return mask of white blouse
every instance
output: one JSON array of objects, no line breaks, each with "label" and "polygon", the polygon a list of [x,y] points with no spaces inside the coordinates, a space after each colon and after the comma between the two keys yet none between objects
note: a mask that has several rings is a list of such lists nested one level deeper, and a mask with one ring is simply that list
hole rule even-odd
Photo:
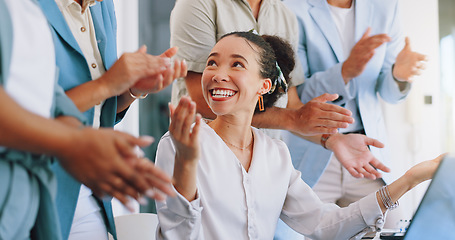
[{"label": "white blouse", "polygon": [[[382,228],[384,217],[377,202],[375,194],[371,194],[346,208],[340,208],[334,204],[324,204],[304,181],[300,177],[301,173],[293,168],[287,146],[280,140],[272,139],[253,127],[254,139],[253,157],[250,168],[247,173],[234,154],[212,128],[203,122],[200,131],[201,156],[197,171],[197,198],[190,202],[180,195],[174,198],[168,197],[165,202],[157,202],[157,207],[159,222],[157,233],[157,239],[273,239],[278,217],[295,230],[314,239],[347,239],[367,230]],[[156,164],[167,173],[173,175],[175,148],[168,131],[159,142],[156,159]]]}]

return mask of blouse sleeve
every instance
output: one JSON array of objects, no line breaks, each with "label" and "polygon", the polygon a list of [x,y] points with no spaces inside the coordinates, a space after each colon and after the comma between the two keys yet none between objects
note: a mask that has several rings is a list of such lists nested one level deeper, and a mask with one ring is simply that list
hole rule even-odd
[{"label": "blouse sleeve", "polygon": [[[177,195],[176,197],[167,197],[165,201],[156,201],[156,205],[159,223],[158,224],[156,234],[157,239],[196,239],[200,240],[204,239],[202,228],[201,219],[202,206],[201,205],[200,194],[197,193],[196,199],[190,202],[174,189]],[[174,166],[175,150],[169,133],[166,133],[159,142],[156,157],[156,165],[172,177]]]},{"label": "blouse sleeve", "polygon": [[280,218],[293,229],[313,239],[360,239],[365,233],[382,229],[384,222],[384,217],[376,199],[375,193],[369,195],[345,208],[341,208],[334,204],[327,203],[323,203],[313,191],[301,178],[301,172],[294,170],[291,176],[288,192]]}]

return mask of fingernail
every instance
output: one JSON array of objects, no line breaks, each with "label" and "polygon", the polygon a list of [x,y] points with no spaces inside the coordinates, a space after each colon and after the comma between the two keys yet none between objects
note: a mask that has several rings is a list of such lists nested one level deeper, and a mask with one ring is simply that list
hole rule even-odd
[{"label": "fingernail", "polygon": [[150,198],[154,198],[155,196],[155,191],[153,189],[149,189],[145,191],[145,195]]},{"label": "fingernail", "polygon": [[187,65],[187,63],[185,59],[183,59],[182,62],[184,65]]},{"label": "fingernail", "polygon": [[144,136],[140,136],[140,139],[144,141],[149,142],[150,144],[154,142],[155,140],[155,138],[151,136],[147,135],[142,135]]},{"label": "fingernail", "polygon": [[142,196],[138,198],[138,200],[139,204],[144,206],[148,204],[148,202],[147,198],[146,198]]},{"label": "fingernail", "polygon": [[142,149],[137,146],[136,145],[135,150],[136,156],[139,158],[143,158],[145,155],[144,151]]},{"label": "fingernail", "polygon": [[165,64],[167,65],[171,65],[171,59],[169,58],[163,58]]},{"label": "fingernail", "polygon": [[135,206],[133,202],[134,201],[129,200],[126,204],[125,206],[130,212],[134,212],[135,210]]}]

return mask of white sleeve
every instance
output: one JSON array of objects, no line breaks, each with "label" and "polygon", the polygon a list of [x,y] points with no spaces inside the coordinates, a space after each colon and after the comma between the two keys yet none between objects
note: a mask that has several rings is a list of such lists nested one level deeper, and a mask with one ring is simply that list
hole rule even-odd
[{"label": "white sleeve", "polygon": [[[177,197],[167,197],[165,201],[160,202],[156,200],[156,205],[159,223],[157,227],[156,236],[157,239],[196,239],[200,240],[204,239],[202,230],[201,217],[202,208],[199,194],[197,194],[196,199],[190,202],[174,189],[177,194]],[[159,142],[155,161],[156,165],[172,177],[174,167],[175,157],[175,150],[169,133],[166,133]]]},{"label": "white sleeve", "polygon": [[368,231],[382,229],[384,222],[384,217],[377,201],[375,193],[369,195],[345,208],[341,208],[334,204],[327,203],[323,203],[313,191],[301,178],[301,173],[295,169],[292,174],[287,196],[283,208],[280,218],[293,229],[302,234],[313,239],[349,239],[353,237],[358,240]]}]

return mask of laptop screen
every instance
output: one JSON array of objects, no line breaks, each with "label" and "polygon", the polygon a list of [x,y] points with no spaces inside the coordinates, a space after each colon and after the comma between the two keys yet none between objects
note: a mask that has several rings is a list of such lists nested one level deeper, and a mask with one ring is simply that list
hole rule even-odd
[{"label": "laptop screen", "polygon": [[405,240],[434,239],[455,239],[455,157],[446,156],[442,161],[429,186],[417,210],[405,235]]}]

